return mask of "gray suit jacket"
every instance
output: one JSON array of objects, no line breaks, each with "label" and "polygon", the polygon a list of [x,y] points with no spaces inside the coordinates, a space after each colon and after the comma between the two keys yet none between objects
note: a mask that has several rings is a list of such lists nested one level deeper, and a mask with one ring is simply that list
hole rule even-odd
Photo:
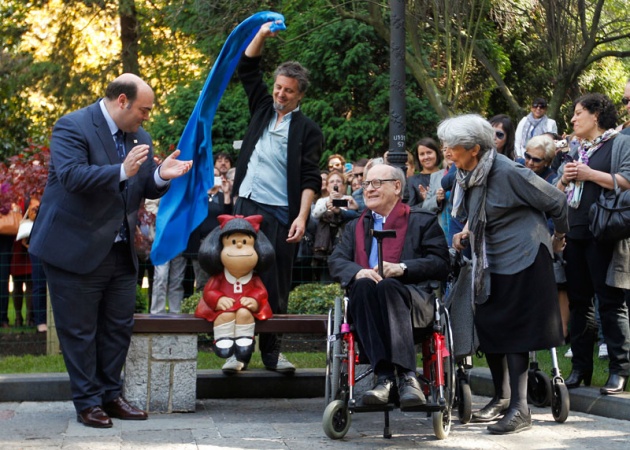
[{"label": "gray suit jacket", "polygon": [[31,234],[29,251],[47,263],[70,272],[81,274],[90,273],[98,267],[111,249],[126,214],[130,232],[130,244],[136,266],[137,262],[133,243],[138,209],[143,198],[156,198],[164,194],[168,188],[158,189],[154,179],[155,163],[153,159],[151,138],[141,127],[137,133],[127,133],[126,140],[127,151],[139,144],[148,144],[150,148],[149,157],[137,174],[127,180],[127,190],[120,181],[120,163],[115,144],[98,102],[83,109],[71,113],[59,119],[54,128],[50,145],[51,156],[48,179],[37,218]]}]

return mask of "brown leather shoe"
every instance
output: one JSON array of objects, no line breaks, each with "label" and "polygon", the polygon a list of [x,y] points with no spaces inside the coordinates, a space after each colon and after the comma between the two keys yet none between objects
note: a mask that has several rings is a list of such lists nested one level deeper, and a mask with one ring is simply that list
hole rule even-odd
[{"label": "brown leather shoe", "polygon": [[148,416],[146,412],[139,409],[131,405],[125,398],[121,396],[103,405],[103,409],[109,416],[123,420],[147,420]]},{"label": "brown leather shoe", "polygon": [[77,421],[89,427],[100,428],[111,428],[113,424],[110,418],[100,406],[94,406],[86,408],[77,414]]}]

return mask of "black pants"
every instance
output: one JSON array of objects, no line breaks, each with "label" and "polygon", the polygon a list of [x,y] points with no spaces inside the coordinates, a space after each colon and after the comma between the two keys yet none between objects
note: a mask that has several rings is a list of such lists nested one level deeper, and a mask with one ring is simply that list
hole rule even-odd
[{"label": "black pants", "polygon": [[[235,207],[235,214],[246,216],[255,215],[263,215],[263,221],[260,229],[269,240],[275,251],[275,264],[259,274],[267,290],[269,304],[274,314],[283,314],[287,312],[292,273],[293,262],[298,249],[298,244],[287,243],[289,228],[281,223],[272,215],[263,209],[254,201],[244,198],[238,198]],[[262,354],[279,352],[281,343],[281,335],[271,334],[260,334],[259,339],[259,346]]]},{"label": "black pants", "polygon": [[597,337],[597,327],[594,308],[594,295],[597,295],[599,302],[599,310],[603,335],[608,348],[610,374],[630,375],[630,331],[628,313],[623,290],[609,286],[605,282],[607,270],[611,260],[614,246],[612,243],[599,243],[592,239],[588,240],[568,239],[564,255],[566,263],[567,289],[569,299],[571,346],[573,354],[572,363],[574,369],[589,371],[593,370],[593,350]]},{"label": "black pants", "polygon": [[378,374],[378,367],[398,366],[408,371],[416,371],[416,355],[414,343],[410,309],[411,305],[411,297],[409,291],[400,281],[393,279],[385,279],[376,284],[373,280],[362,278],[353,283],[349,295],[349,314],[356,330],[363,350],[367,356],[373,369]]},{"label": "black pants", "polygon": [[114,244],[110,252],[93,272],[86,274],[75,274],[43,262],[49,289],[56,328],[69,376],[74,405],[77,412],[93,406],[99,406],[122,395],[122,382],[121,375],[132,335],[137,273],[134,266],[129,246],[125,244]]}]

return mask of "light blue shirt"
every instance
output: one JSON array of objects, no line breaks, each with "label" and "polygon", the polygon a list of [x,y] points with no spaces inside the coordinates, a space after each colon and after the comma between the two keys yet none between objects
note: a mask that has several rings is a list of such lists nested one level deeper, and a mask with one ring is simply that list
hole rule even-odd
[{"label": "light blue shirt", "polygon": [[258,141],[248,164],[247,171],[239,190],[239,196],[249,198],[258,203],[266,205],[288,207],[287,176],[287,151],[289,128],[293,111],[284,116],[276,128],[276,122],[279,115],[275,112],[270,122]]},{"label": "light blue shirt", "polygon": [[[377,240],[374,236],[372,239],[372,244],[370,253],[368,263],[371,268],[378,266],[378,249]],[[386,218],[377,213],[373,212],[372,213],[374,221],[373,228],[374,230],[381,231],[385,222]]]}]

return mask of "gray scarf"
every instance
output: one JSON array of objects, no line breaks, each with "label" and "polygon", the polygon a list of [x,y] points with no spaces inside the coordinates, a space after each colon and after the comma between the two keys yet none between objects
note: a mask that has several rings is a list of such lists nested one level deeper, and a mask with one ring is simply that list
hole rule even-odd
[{"label": "gray scarf", "polygon": [[485,240],[486,214],[485,210],[487,189],[487,179],[497,154],[496,149],[492,148],[483,155],[474,169],[469,172],[458,169],[456,175],[456,183],[452,214],[454,218],[462,204],[464,190],[469,190],[468,203],[468,225],[472,250],[472,258],[474,301],[478,304],[484,303],[488,297],[490,286],[490,275],[487,269],[488,265]]},{"label": "gray scarf", "polygon": [[527,124],[523,127],[522,136],[522,145],[524,149],[526,145],[532,137],[543,134],[546,129],[546,123],[548,118],[545,114],[539,119],[535,119],[531,111],[527,116]]}]

